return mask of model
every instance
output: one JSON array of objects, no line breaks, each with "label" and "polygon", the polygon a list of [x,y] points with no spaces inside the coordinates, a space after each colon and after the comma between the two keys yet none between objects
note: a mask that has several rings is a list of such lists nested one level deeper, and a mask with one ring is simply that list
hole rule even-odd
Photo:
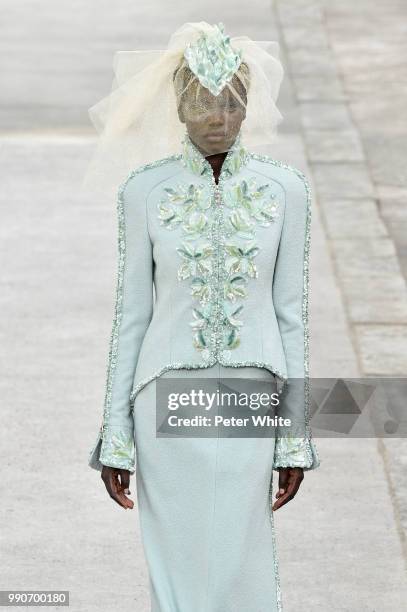
[{"label": "model", "polygon": [[[111,142],[133,144],[136,157],[127,156],[127,164],[158,151],[170,153],[131,167],[118,193],[119,250],[116,307],[110,347],[103,422],[89,460],[90,466],[100,471],[109,495],[125,509],[135,506],[129,495],[130,475],[135,473],[141,532],[149,572],[152,612],[269,612],[282,610],[272,513],[295,496],[305,472],[320,465],[309,425],[308,344],[308,266],[310,239],[311,198],[309,185],[302,172],[265,154],[254,153],[248,144],[263,144],[272,136],[279,114],[274,104],[282,76],[281,64],[264,46],[245,37],[230,39],[221,24],[214,26],[202,22],[185,25],[174,34],[167,50],[137,70],[115,66],[118,86],[105,130],[105,151]],[[213,379],[251,379],[288,385],[295,379],[303,382],[300,402],[296,392],[289,411],[304,433],[293,436],[278,429],[275,437],[157,435],[157,379],[171,378],[174,385],[180,380]],[[278,472],[279,482],[273,505],[273,469]]]}]

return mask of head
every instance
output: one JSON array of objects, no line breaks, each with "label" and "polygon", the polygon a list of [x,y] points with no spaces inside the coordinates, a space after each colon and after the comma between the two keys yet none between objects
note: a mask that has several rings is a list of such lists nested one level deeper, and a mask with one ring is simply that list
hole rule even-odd
[{"label": "head", "polygon": [[222,152],[228,151],[233,144],[241,128],[242,123],[246,116],[246,109],[249,84],[249,69],[246,63],[242,62],[230,82],[230,89],[227,84],[220,93],[216,96],[200,83],[187,65],[181,64],[174,73],[174,84],[177,98],[178,114],[180,121],[185,124],[188,134],[193,142],[202,153],[207,156]]}]

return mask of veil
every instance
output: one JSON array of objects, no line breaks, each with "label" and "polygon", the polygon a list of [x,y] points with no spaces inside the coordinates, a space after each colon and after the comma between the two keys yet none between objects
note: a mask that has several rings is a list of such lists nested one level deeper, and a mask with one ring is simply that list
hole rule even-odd
[{"label": "veil", "polygon": [[267,147],[276,140],[276,128],[283,118],[276,103],[284,71],[279,59],[279,44],[275,41],[254,41],[246,36],[230,37],[225,35],[223,24],[211,25],[205,22],[184,24],[171,35],[167,49],[116,51],[113,61],[114,77],[110,93],[87,110],[98,136],[92,155],[82,180],[82,190],[112,197],[131,171],[138,167],[181,152],[181,144],[187,128],[179,117],[179,108],[183,103],[187,111],[203,116],[211,111],[214,102],[222,101],[222,111],[227,117],[234,104],[244,105],[245,117],[241,127],[241,142],[250,150]]}]

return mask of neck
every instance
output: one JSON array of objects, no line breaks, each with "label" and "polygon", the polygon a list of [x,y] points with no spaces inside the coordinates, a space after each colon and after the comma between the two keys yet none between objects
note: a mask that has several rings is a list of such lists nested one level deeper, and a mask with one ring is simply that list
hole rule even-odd
[{"label": "neck", "polygon": [[217,184],[220,175],[223,163],[226,157],[228,152],[223,152],[207,156],[206,155],[206,160],[210,163],[214,175],[215,181]]}]

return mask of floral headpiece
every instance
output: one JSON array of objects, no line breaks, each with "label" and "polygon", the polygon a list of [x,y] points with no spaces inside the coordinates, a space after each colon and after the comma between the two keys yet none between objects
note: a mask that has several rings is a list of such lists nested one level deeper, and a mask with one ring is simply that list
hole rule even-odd
[{"label": "floral headpiece", "polygon": [[191,70],[197,77],[202,85],[208,89],[213,95],[217,96],[231,79],[240,66],[242,59],[242,50],[235,52],[230,43],[230,37],[224,34],[224,24],[220,23],[214,26],[214,31],[208,34],[204,32],[196,42],[187,46],[184,52],[184,56]]},{"label": "floral headpiece", "polygon": [[[227,36],[222,23],[214,25],[203,21],[183,24],[173,32],[166,48],[156,50],[136,49],[116,52],[113,63],[114,77],[111,92],[87,110],[99,137],[82,185],[89,194],[111,201],[116,197],[118,187],[133,169],[181,154],[181,143],[185,136],[185,124],[180,120],[179,101],[187,89],[197,95],[184,98],[184,109],[202,117],[216,109],[225,114],[225,127],[229,120],[229,110],[241,105],[245,107],[245,118],[241,126],[242,144],[251,151],[265,153],[273,150],[277,126],[283,117],[275,105],[284,71],[279,58],[279,44],[275,41],[255,41],[244,35],[231,37]],[[215,97],[214,101],[196,86],[196,82]],[[219,95],[224,88],[227,94],[224,99]]]}]

